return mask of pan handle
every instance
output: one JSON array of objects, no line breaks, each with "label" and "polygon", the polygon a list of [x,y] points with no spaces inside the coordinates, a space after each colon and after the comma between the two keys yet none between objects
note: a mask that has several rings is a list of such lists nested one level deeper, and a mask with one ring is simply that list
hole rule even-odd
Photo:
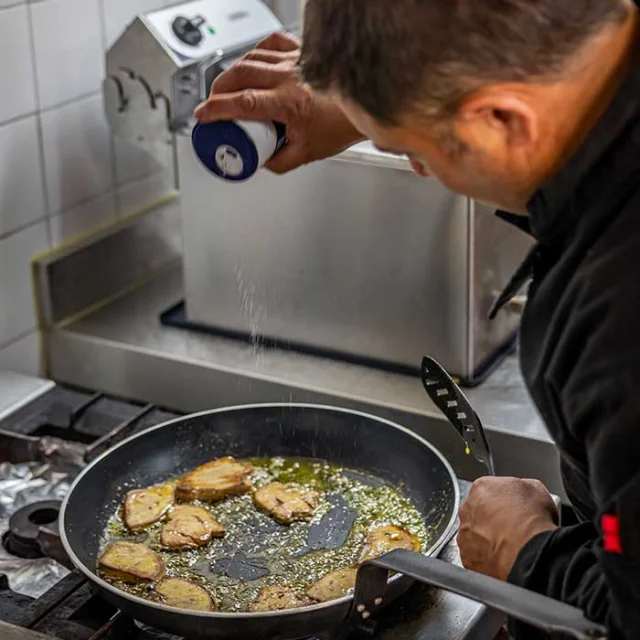
[{"label": "pan handle", "polygon": [[589,621],[579,609],[544,596],[475,572],[469,571],[441,560],[406,550],[395,550],[380,558],[364,563],[358,571],[353,613],[354,620],[368,620],[384,603],[384,596],[390,572],[397,572],[426,584],[443,589],[482,603],[511,617],[546,631],[564,633],[578,640],[607,640],[607,629]]}]

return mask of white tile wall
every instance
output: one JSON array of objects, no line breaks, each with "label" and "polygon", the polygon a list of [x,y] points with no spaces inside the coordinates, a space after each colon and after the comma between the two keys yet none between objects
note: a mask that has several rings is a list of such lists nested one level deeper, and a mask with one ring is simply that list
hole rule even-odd
[{"label": "white tile wall", "polygon": [[98,95],[72,102],[54,110],[44,112],[41,116],[43,135],[43,148],[48,199],[51,212],[56,213],[66,208],[72,207],[107,191],[113,186],[111,141],[109,129],[104,114],[102,97]]},{"label": "white tile wall", "polygon": [[138,14],[161,8],[171,3],[164,0],[106,0],[103,4],[104,19],[107,45],[110,46],[120,35],[122,31],[131,21]]},{"label": "white tile wall", "polygon": [[36,107],[35,88],[31,42],[29,30],[29,17],[26,5],[22,5],[2,10],[0,17],[0,84],[2,88],[2,100],[0,100],[0,123],[25,114],[34,112]]},{"label": "white tile wall", "polygon": [[173,0],[0,0],[0,86],[4,87],[0,107],[0,367],[35,374],[39,366],[39,341],[36,333],[29,264],[32,256],[50,246],[66,242],[155,200],[173,187],[171,171],[128,145],[113,142],[103,112],[101,90],[104,75],[106,43],[114,41],[136,14],[174,4]]},{"label": "white tile wall", "polygon": [[30,273],[30,264],[32,256],[44,250],[49,246],[46,223],[41,222],[0,241],[0,272],[1,276],[0,301],[0,346],[7,346],[13,339],[24,335],[35,328],[34,305]]},{"label": "white tile wall", "polygon": [[117,214],[116,196],[112,191],[84,204],[51,217],[50,223],[51,227],[51,241],[54,246],[70,241],[89,232],[93,229],[114,220]]},{"label": "white tile wall", "polygon": [[0,237],[45,217],[46,211],[42,174],[37,121],[35,116],[30,116],[20,120],[13,121],[0,127]]},{"label": "white tile wall", "polygon": [[116,181],[120,185],[147,177],[155,173],[162,172],[172,163],[173,152],[171,147],[167,144],[165,157],[160,160],[126,140],[117,137],[114,141],[116,176]]},{"label": "white tile wall", "polygon": [[104,77],[104,55],[99,0],[45,0],[30,5],[34,42],[37,79],[41,108],[48,108],[99,90]]},{"label": "white tile wall", "polygon": [[169,170],[162,173],[157,173],[142,180],[130,183],[121,187],[118,192],[118,209],[121,216],[133,213],[149,203],[173,191],[174,187],[174,180],[173,171]]},{"label": "white tile wall", "polygon": [[40,341],[38,332],[32,331],[24,336],[19,338],[4,348],[0,348],[0,369],[6,370],[33,376],[37,376],[41,374],[40,367]]}]

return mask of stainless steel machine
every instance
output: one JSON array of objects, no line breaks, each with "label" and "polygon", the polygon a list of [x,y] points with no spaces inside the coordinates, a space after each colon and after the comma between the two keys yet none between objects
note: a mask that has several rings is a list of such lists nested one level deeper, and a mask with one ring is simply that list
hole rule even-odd
[{"label": "stainless steel machine", "polygon": [[527,250],[528,239],[495,218],[491,209],[450,192],[434,180],[415,177],[405,159],[381,153],[368,144],[360,144],[336,158],[299,169],[282,178],[263,172],[246,184],[228,184],[213,177],[196,158],[191,145],[192,109],[207,96],[213,79],[264,36],[283,27],[261,0],[199,0],[139,16],[108,52],[105,100],[108,117],[115,134],[124,136],[154,153],[160,146],[173,145],[180,183],[183,220],[186,305],[186,324],[330,355],[407,369],[418,368],[422,356],[428,353],[465,381],[474,383],[511,341],[518,326],[518,316],[506,310],[494,321],[487,320],[490,305]]},{"label": "stainless steel machine", "polygon": [[137,16],[107,53],[107,76],[103,85],[106,115],[113,132],[131,141],[160,158],[167,157],[162,147],[174,144],[174,134],[188,130],[191,125],[193,109],[208,93],[214,78],[264,37],[284,27],[266,5],[259,0],[198,0]]}]

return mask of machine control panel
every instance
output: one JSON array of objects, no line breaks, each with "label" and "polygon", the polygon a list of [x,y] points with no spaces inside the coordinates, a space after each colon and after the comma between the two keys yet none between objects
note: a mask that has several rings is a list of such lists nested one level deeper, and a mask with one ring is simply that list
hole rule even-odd
[{"label": "machine control panel", "polygon": [[172,28],[174,33],[179,40],[190,46],[197,46],[203,40],[203,35],[200,27],[206,20],[204,17],[200,16],[190,19],[184,16],[179,16],[172,22]]},{"label": "machine control panel", "polygon": [[266,5],[260,0],[195,0],[165,9],[145,14],[144,19],[152,28],[157,38],[178,55],[187,59],[202,59],[232,50],[247,44],[255,42],[268,35],[283,28],[280,22]]}]

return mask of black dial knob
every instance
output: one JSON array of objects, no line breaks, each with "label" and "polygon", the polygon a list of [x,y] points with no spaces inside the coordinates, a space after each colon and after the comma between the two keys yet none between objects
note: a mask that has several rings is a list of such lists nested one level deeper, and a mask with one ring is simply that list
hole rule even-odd
[{"label": "black dial knob", "polygon": [[172,29],[177,38],[189,46],[196,46],[202,41],[203,37],[200,27],[204,20],[199,16],[192,19],[187,18],[184,16],[179,16],[172,22]]}]

